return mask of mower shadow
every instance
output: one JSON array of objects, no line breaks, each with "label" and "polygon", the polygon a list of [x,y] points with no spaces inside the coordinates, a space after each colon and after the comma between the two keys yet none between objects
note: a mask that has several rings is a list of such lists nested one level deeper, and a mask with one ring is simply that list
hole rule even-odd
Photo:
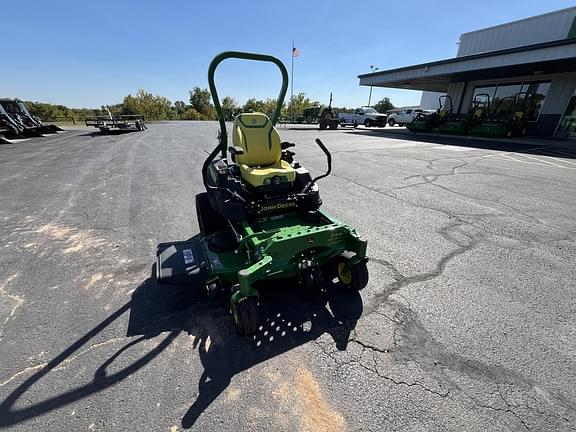
[{"label": "mower shadow", "polygon": [[373,137],[377,136],[385,138],[400,139],[398,140],[421,142],[450,146],[467,147],[475,149],[482,149],[528,154],[532,154],[538,156],[546,156],[576,159],[576,149],[564,147],[555,146],[552,139],[544,140],[540,144],[535,138],[533,142],[524,143],[515,141],[512,137],[510,142],[506,142],[506,139],[495,140],[472,136],[456,136],[436,135],[432,133],[413,133],[403,129],[398,129],[386,128],[384,129],[349,129],[348,133],[367,135]]},{"label": "mower shadow", "polygon": [[[176,332],[184,331],[193,337],[191,342],[197,351],[204,370],[198,384],[198,396],[182,419],[182,427],[190,428],[198,418],[228,386],[235,375],[256,365],[315,339],[326,333],[331,335],[338,349],[345,350],[351,333],[363,311],[362,299],[358,292],[345,292],[334,288],[312,298],[306,295],[291,281],[277,281],[260,287],[261,297],[260,328],[254,336],[238,336],[226,300],[218,301],[199,300],[190,290],[161,286],[148,280],[133,295],[133,305],[139,305],[138,309],[132,307],[128,333],[132,335],[167,331]],[[155,323],[151,328],[149,323]]]},{"label": "mower shadow", "polygon": [[[192,290],[158,285],[154,277],[155,269],[153,265],[152,275],[135,290],[130,301],[102,321],[28,378],[0,402],[0,428],[9,427],[58,409],[111,387],[136,373],[164,351],[183,330],[193,336],[193,347],[197,349],[204,371],[199,382],[199,395],[182,419],[182,427],[191,427],[206,408],[226,389],[234,375],[328,333],[332,336],[339,350],[345,350],[351,333],[364,308],[358,292],[340,292],[335,289],[312,299],[304,297],[290,282],[278,282],[261,289],[261,326],[256,335],[242,337],[237,335],[226,301],[211,302],[204,300]],[[127,336],[131,338],[96,368],[92,380],[35,403],[21,405],[32,387],[49,373],[58,370],[72,358],[96,340],[98,336],[115,323],[122,325],[122,318],[129,311]],[[160,340],[154,347],[127,366],[112,373],[107,372],[107,368],[126,351],[138,343],[161,336]],[[78,367],[81,369],[87,365],[80,363]]]},{"label": "mower shadow", "polygon": [[[140,299],[132,299],[102,321],[63,351],[43,366],[8,395],[0,404],[0,428],[8,427],[42,415],[92,395],[115,385],[131,376],[150,362],[166,349],[178,335],[180,331],[174,330],[167,333],[155,347],[127,366],[112,373],[106,371],[107,367],[128,349],[141,342],[160,335],[153,325],[141,333],[140,337],[129,340],[97,368],[91,381],[35,403],[27,404],[22,408],[15,406],[22,405],[22,399],[27,400],[26,395],[35,384],[51,372],[62,369],[65,364],[85,349],[90,349],[89,344],[109,327],[121,320],[122,316],[131,309],[139,310],[140,306],[134,303]],[[138,288],[143,289],[150,283],[150,278]],[[87,365],[80,363],[77,369],[81,370]],[[72,365],[66,368],[73,369]]]}]

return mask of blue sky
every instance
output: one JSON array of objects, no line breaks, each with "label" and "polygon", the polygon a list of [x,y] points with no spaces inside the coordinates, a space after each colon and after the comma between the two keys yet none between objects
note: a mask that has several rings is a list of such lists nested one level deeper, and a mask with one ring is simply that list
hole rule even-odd
[{"label": "blue sky", "polygon": [[[188,100],[188,90],[195,86],[207,87],[206,69],[213,55],[225,50],[242,50],[267,53],[280,57],[289,69],[292,39],[302,54],[295,61],[294,92],[305,92],[310,98],[326,102],[332,90],[335,105],[357,106],[367,104],[369,88],[358,86],[357,74],[369,72],[371,64],[383,69],[452,57],[456,54],[458,34],[571,6],[574,1],[554,0],[486,0],[478,2],[418,0],[406,1],[331,1],[327,0],[253,1],[119,1],[99,0],[92,2],[54,0],[21,2],[1,0],[0,15],[0,37],[2,41],[2,66],[0,70],[0,96],[63,104],[75,107],[94,107],[121,102],[124,96],[142,89],[165,96],[171,100]],[[231,61],[222,65],[216,76],[221,96],[230,95],[241,103],[251,96],[261,99],[276,96],[279,86],[278,73],[270,66]],[[396,106],[418,104],[420,92],[374,88],[372,102],[388,96]]]}]

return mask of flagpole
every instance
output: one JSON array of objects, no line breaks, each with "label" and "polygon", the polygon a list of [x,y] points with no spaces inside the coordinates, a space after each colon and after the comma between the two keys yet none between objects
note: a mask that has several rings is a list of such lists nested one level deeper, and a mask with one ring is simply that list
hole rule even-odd
[{"label": "flagpole", "polygon": [[290,78],[291,86],[290,107],[290,120],[292,124],[293,122],[293,86],[294,80],[293,82],[294,62],[294,50],[295,46],[294,45],[294,40],[292,44],[291,59],[291,80]]}]

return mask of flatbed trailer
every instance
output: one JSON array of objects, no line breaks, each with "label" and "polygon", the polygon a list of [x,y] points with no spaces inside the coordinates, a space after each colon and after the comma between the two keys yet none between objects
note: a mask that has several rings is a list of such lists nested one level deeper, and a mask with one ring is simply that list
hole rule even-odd
[{"label": "flatbed trailer", "polygon": [[111,115],[105,116],[98,116],[86,118],[85,122],[86,126],[92,126],[100,129],[101,133],[105,134],[109,133],[111,129],[127,130],[142,131],[146,129],[145,120],[144,115],[114,115],[116,116]]}]

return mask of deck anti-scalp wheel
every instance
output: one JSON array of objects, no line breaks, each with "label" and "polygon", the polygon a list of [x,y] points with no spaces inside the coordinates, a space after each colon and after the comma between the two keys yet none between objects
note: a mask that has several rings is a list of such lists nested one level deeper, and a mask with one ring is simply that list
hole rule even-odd
[{"label": "deck anti-scalp wheel", "polygon": [[240,335],[247,335],[255,333],[258,329],[259,313],[259,308],[258,299],[255,297],[245,297],[232,305],[232,311],[233,317],[237,330]]},{"label": "deck anti-scalp wheel", "polygon": [[353,265],[353,266],[347,269],[347,264],[351,256],[345,253],[338,256],[335,260],[334,264],[336,275],[340,286],[350,290],[358,291],[362,289],[367,285],[369,277],[366,263],[362,261]]}]

